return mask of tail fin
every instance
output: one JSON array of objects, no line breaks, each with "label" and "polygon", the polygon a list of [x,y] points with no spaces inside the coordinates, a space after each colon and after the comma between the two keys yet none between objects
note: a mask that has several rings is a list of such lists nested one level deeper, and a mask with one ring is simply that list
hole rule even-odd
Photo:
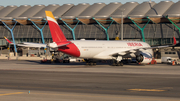
[{"label": "tail fin", "polygon": [[5,40],[9,43],[11,44],[13,43],[4,36]]},{"label": "tail fin", "polygon": [[177,38],[173,37],[174,42],[173,45],[176,45],[177,44],[176,39]]},{"label": "tail fin", "polygon": [[51,34],[53,41],[54,42],[60,42],[67,41],[67,40],[59,26],[51,11],[45,11],[49,26]]}]

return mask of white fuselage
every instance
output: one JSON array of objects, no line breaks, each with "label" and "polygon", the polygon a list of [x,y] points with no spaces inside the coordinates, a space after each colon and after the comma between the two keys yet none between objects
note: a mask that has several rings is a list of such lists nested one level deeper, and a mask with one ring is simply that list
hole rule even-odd
[{"label": "white fuselage", "polygon": [[[150,45],[144,42],[134,41],[109,41],[93,40],[78,40],[76,41],[70,41],[73,43],[77,46],[80,52],[80,56],[78,57],[84,58],[101,59],[112,59],[112,55],[116,53],[121,54],[122,54],[122,58],[124,53],[124,52],[129,50],[143,48],[143,47],[145,48],[150,47]],[[152,53],[152,49],[148,49],[146,50],[141,50],[141,51],[150,53],[151,55]],[[126,57],[134,57],[135,55],[136,54],[131,54],[127,56],[123,56]]]}]

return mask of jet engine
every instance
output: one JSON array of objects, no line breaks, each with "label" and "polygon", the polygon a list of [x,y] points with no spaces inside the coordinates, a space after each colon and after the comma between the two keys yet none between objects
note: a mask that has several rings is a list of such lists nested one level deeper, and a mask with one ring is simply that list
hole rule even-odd
[{"label": "jet engine", "polygon": [[137,55],[136,56],[136,60],[138,63],[145,64],[150,63],[152,60],[152,54],[148,53],[142,53],[144,52],[141,53]]}]

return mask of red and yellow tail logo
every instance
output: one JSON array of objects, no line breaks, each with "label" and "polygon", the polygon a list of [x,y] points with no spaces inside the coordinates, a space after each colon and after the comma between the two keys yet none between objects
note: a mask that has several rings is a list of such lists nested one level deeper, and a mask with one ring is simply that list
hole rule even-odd
[{"label": "red and yellow tail logo", "polygon": [[53,41],[54,42],[60,42],[67,41],[67,40],[59,26],[51,11],[45,11],[46,15],[50,30]]},{"label": "red and yellow tail logo", "polygon": [[9,43],[11,43],[9,44],[13,43],[4,36],[5,40]]}]

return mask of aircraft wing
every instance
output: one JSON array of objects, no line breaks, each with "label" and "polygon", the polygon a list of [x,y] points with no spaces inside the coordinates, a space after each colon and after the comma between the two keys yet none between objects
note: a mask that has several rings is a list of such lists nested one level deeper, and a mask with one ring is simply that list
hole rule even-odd
[{"label": "aircraft wing", "polygon": [[114,57],[127,55],[128,54],[135,53],[143,50],[147,50],[143,48],[139,48],[137,49],[131,49],[118,52],[116,52],[109,54],[109,55]]},{"label": "aircraft wing", "polygon": [[[24,42],[20,44],[16,44],[18,46],[25,47],[29,47],[42,48],[47,48],[47,44],[38,43]],[[14,43],[9,40],[5,37],[4,37],[6,41],[10,44],[14,44]]]},{"label": "aircraft wing", "polygon": [[[28,47],[41,48],[48,48],[48,47],[52,48],[56,48],[66,46],[69,44],[72,44],[68,41],[66,42],[65,42],[57,43],[59,44],[55,47],[51,47],[51,44],[55,44],[56,43],[51,43],[47,44],[39,43],[25,42],[23,42],[15,45],[23,47]],[[6,41],[10,44],[15,44],[9,40],[5,37],[4,37]]]},{"label": "aircraft wing", "polygon": [[149,49],[162,48],[172,47],[176,45],[177,43],[175,37],[173,37],[174,41],[173,45],[168,45],[160,46],[148,47],[144,47],[135,49],[131,49],[119,52],[116,52],[109,55],[111,56],[123,56],[128,54],[135,53],[139,51],[141,51]]},{"label": "aircraft wing", "polygon": [[15,44],[18,46],[24,47],[28,47],[41,48],[46,48],[47,47],[46,44]]}]

